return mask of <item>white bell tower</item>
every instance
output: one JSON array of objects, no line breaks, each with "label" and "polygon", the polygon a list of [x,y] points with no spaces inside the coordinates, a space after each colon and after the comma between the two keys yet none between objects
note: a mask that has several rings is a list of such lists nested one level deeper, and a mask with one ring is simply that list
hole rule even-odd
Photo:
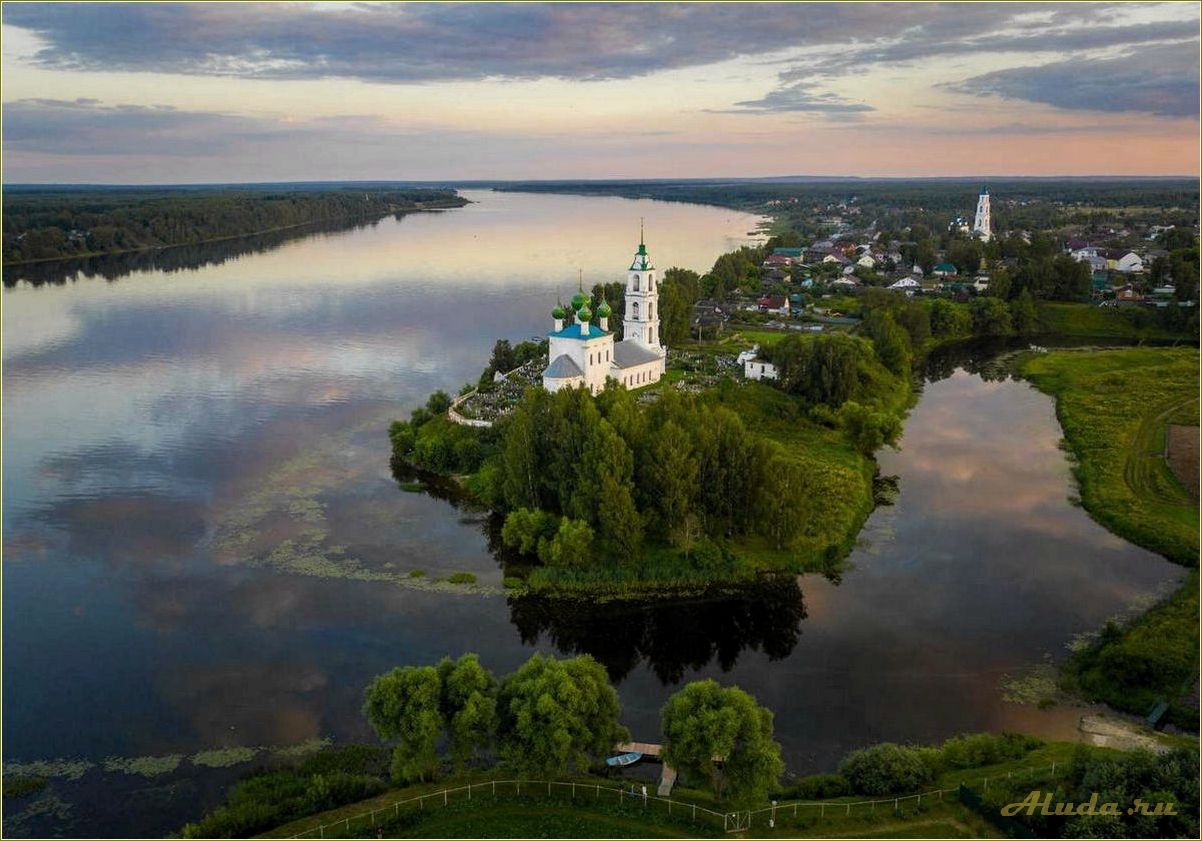
[{"label": "white bell tower", "polygon": [[990,196],[987,186],[983,186],[978,201],[973,230],[983,241],[988,241],[992,238],[991,219]]},{"label": "white bell tower", "polygon": [[645,246],[642,225],[640,221],[640,244],[628,273],[625,295],[625,313],[623,323],[624,341],[631,341],[659,353],[663,353],[660,343],[658,301],[658,280]]}]

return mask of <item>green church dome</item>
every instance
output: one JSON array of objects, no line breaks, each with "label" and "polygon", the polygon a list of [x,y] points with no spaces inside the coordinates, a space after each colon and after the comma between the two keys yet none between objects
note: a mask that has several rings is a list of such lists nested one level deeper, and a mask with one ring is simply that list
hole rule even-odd
[{"label": "green church dome", "polygon": [[561,319],[565,318],[566,314],[564,308],[560,305],[556,305],[552,311],[552,315],[554,319]]},{"label": "green church dome", "polygon": [[603,300],[598,309],[596,314],[600,317],[607,318],[612,315],[612,310],[607,301]]},{"label": "green church dome", "polygon": [[593,314],[587,305],[586,305],[577,311],[577,319],[582,323],[586,323],[592,320]]},{"label": "green church dome", "polygon": [[571,299],[571,305],[573,310],[578,310],[582,307],[585,306],[589,299],[582,291],[578,291]]}]

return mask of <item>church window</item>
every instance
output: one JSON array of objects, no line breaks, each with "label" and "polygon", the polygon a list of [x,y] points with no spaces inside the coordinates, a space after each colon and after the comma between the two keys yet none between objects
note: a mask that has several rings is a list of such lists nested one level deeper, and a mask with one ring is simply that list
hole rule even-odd
[{"label": "church window", "polygon": [[633,291],[639,291],[639,278],[637,274],[633,277]]},{"label": "church window", "polygon": [[648,302],[647,312],[647,316],[649,320],[654,319],[654,303]]},{"label": "church window", "polygon": [[637,321],[639,318],[639,302],[633,302],[633,318]]}]

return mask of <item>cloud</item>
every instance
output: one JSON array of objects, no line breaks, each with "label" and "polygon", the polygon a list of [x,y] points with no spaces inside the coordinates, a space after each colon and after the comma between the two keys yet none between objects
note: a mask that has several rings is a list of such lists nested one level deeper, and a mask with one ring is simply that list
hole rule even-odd
[{"label": "cloud", "polygon": [[828,116],[846,119],[876,109],[864,103],[854,102],[831,92],[819,93],[813,92],[813,85],[809,83],[796,82],[771,91],[760,99],[742,101],[735,103],[735,110],[745,112],[775,113],[782,112],[818,112]]},{"label": "cloud", "polygon": [[[569,4],[417,3],[315,8],[304,4],[248,3],[163,3],[89,4],[23,3],[4,6],[3,22],[32,31],[44,42],[32,61],[46,67],[93,71],[138,71],[267,78],[345,77],[387,82],[521,78],[609,79],[634,77],[661,70],[703,65],[790,48],[847,47],[825,64],[830,69],[866,61],[897,61],[948,49],[996,51],[1041,38],[1060,50],[1082,38],[1125,39],[1136,26],[1114,20],[1116,5],[1105,3],[1071,4],[773,4],[573,3]],[[1159,25],[1175,32],[1196,22]],[[1128,12],[1139,4],[1119,4]]]},{"label": "cloud", "polygon": [[33,151],[44,154],[122,155],[135,150],[143,154],[175,156],[212,156],[228,151],[238,138],[272,133],[271,128],[260,120],[213,112],[187,111],[159,105],[104,105],[93,99],[63,100],[32,98],[3,103],[3,141],[6,151]]},{"label": "cloud", "polygon": [[1002,69],[946,85],[951,90],[976,96],[991,96],[1042,103],[1063,109],[1111,112],[1143,112],[1159,116],[1177,118],[1198,117],[1199,111],[1198,46],[1195,41],[1156,49],[1140,51],[1112,58],[1077,58],[1040,65]]}]

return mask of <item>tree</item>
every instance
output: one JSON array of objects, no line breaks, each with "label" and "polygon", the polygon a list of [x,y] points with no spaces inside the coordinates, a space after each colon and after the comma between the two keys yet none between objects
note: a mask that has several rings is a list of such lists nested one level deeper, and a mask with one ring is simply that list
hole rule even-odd
[{"label": "tree", "polygon": [[971,318],[966,308],[944,299],[937,299],[932,302],[930,315],[931,329],[932,334],[939,338],[951,338],[970,335],[972,329]]},{"label": "tree", "polygon": [[901,433],[901,422],[897,417],[889,413],[875,410],[870,407],[849,400],[842,405],[838,412],[838,419],[848,440],[856,450],[865,456],[871,456],[885,444],[895,445]]},{"label": "tree", "polygon": [[937,248],[936,243],[930,239],[925,239],[918,243],[915,253],[915,261],[922,269],[925,275],[929,275],[938,261]]},{"label": "tree", "polygon": [[558,566],[587,566],[593,558],[594,531],[586,521],[561,517],[557,530],[551,538],[543,538],[539,545],[539,558],[548,564]]},{"label": "tree", "polygon": [[895,375],[901,376],[908,372],[911,364],[909,339],[907,334],[894,320],[889,312],[881,310],[873,310],[865,321],[865,329],[873,338],[874,351],[882,364]]},{"label": "tree", "polygon": [[846,778],[857,793],[869,795],[892,795],[913,792],[928,784],[932,777],[932,769],[924,760],[924,754],[918,749],[890,743],[881,743],[865,749],[854,751],[847,755],[839,766],[839,773]]},{"label": "tree", "polygon": [[677,346],[689,338],[693,305],[699,300],[701,292],[701,279],[695,272],[673,266],[664,272],[659,288],[660,316],[660,332],[662,340],[667,347]]},{"label": "tree", "polygon": [[1029,290],[1025,288],[1010,304],[1010,313],[1012,328],[1019,334],[1034,333],[1038,326],[1038,315],[1034,299]]},{"label": "tree", "polygon": [[469,653],[454,661],[445,657],[437,667],[441,685],[440,710],[447,729],[450,754],[457,768],[463,770],[476,753],[488,748],[495,738],[497,722],[497,682],[491,673],[480,664],[477,655]]},{"label": "tree", "polygon": [[1005,335],[1011,332],[1011,318],[1009,309],[1004,301],[996,298],[980,297],[972,300],[969,306],[969,310],[971,315],[973,332],[979,335]]},{"label": "tree", "polygon": [[443,728],[443,721],[440,709],[440,681],[438,671],[431,666],[397,668],[388,673],[377,676],[367,688],[363,711],[370,725],[381,739],[387,741],[398,740],[392,758],[392,777],[398,782],[424,781],[435,774],[438,765],[437,742]]},{"label": "tree", "polygon": [[673,539],[678,526],[684,522],[692,510],[696,496],[698,466],[690,438],[678,424],[670,419],[659,425],[652,435],[646,461],[649,468],[645,473],[648,499],[658,514],[652,521],[657,523],[661,534]]},{"label": "tree", "polygon": [[491,356],[489,366],[494,372],[501,373],[506,373],[512,370],[516,367],[515,355],[510,342],[506,339],[500,339],[495,342]]},{"label": "tree", "polygon": [[763,800],[776,784],[783,769],[779,745],[774,739],[772,713],[757,704],[752,696],[736,687],[722,688],[714,679],[690,683],[670,697],[661,711],[661,728],[665,743],[662,753],[663,761],[686,774],[707,779],[717,798],[728,797],[739,804]]},{"label": "tree", "polygon": [[535,654],[515,672],[503,679],[499,698],[500,732],[500,753],[504,760],[520,772],[552,776],[585,772],[591,759],[609,753],[616,744],[629,738],[629,732],[617,722],[620,709],[617,696],[602,666],[588,654],[563,661]]}]

